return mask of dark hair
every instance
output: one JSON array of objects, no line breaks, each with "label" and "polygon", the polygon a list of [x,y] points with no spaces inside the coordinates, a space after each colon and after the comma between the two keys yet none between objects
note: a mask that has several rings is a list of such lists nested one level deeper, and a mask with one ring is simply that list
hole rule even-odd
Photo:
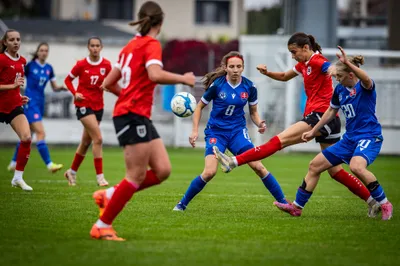
[{"label": "dark hair", "polygon": [[[364,64],[364,58],[362,55],[358,55],[356,56],[347,56],[347,59],[354,65],[358,67],[359,67]],[[335,64],[337,70],[340,71],[344,71],[349,72],[347,73],[354,72],[348,66],[340,61],[337,61]]]},{"label": "dark hair", "polygon": [[318,52],[317,51],[322,54],[322,49],[320,45],[316,42],[314,36],[312,35],[307,35],[306,33],[302,32],[297,32],[292,35],[288,41],[288,46],[292,44],[296,44],[297,46],[302,47],[307,44],[314,52]]},{"label": "dark hair", "polygon": [[91,40],[97,40],[101,43],[99,44],[102,45],[102,39],[101,41],[100,37],[96,36],[93,36],[89,38],[87,44],[89,47]]},{"label": "dark hair", "polygon": [[10,29],[6,30],[6,31],[1,39],[0,52],[0,54],[6,52],[4,51],[8,48],[7,47],[4,43],[7,39],[8,37],[8,33],[13,32],[18,32],[18,31],[13,29]]},{"label": "dark hair", "polygon": [[33,56],[31,60],[33,61],[37,59],[38,58],[38,54],[40,47],[44,45],[48,47],[49,47],[48,43],[44,42],[40,43],[38,44],[40,45],[38,45],[35,53],[32,53],[32,57]]},{"label": "dark hair", "polygon": [[216,79],[219,77],[226,75],[227,73],[225,70],[226,65],[228,60],[233,57],[237,57],[241,59],[244,62],[243,56],[238,52],[236,51],[231,51],[223,57],[221,61],[220,66],[213,71],[209,73],[206,74],[203,78],[203,86],[204,84],[206,91],[208,88],[214,81]]},{"label": "dark hair", "polygon": [[138,19],[140,20],[130,22],[129,25],[133,26],[138,25],[139,25],[138,32],[143,36],[147,35],[151,28],[160,24],[163,22],[164,16],[163,10],[161,8],[158,4],[152,1],[146,1],[141,7],[138,14]]}]

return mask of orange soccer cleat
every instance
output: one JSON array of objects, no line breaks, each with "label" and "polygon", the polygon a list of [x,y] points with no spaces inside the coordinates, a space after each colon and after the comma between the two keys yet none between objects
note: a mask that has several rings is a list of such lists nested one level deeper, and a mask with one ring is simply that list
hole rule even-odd
[{"label": "orange soccer cleat", "polygon": [[103,214],[106,207],[109,201],[109,200],[106,195],[106,190],[97,190],[93,195],[93,199],[94,199],[96,204],[98,205],[99,209],[99,218]]},{"label": "orange soccer cleat", "polygon": [[95,224],[94,224],[90,232],[90,236],[94,239],[102,240],[117,241],[125,241],[125,239],[118,237],[115,231],[112,227],[106,228],[100,228]]}]

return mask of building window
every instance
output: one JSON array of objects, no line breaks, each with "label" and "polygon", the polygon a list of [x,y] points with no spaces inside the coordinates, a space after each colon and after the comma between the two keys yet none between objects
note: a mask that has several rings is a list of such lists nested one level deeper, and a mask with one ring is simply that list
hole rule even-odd
[{"label": "building window", "polygon": [[196,0],[196,24],[213,24],[230,25],[230,15],[231,1],[216,1],[200,0]]},{"label": "building window", "polygon": [[100,14],[99,18],[102,19],[113,19],[132,20],[134,11],[133,8],[133,0],[99,0],[99,14]]}]

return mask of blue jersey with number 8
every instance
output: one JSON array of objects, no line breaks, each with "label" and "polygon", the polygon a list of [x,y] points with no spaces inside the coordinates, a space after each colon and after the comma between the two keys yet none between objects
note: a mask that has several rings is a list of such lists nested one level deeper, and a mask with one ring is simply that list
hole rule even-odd
[{"label": "blue jersey with number 8", "polygon": [[373,137],[381,136],[381,126],[376,116],[376,97],[375,82],[372,80],[372,88],[368,89],[364,88],[360,81],[352,88],[348,88],[340,84],[336,85],[330,106],[335,109],[341,109],[346,119],[346,130],[345,135],[351,139],[361,139],[368,136]]},{"label": "blue jersey with number 8", "polygon": [[216,128],[228,130],[232,130],[246,127],[246,122],[244,108],[247,104],[251,105],[255,105],[258,103],[257,94],[257,90],[252,81],[244,77],[241,77],[241,81],[236,85],[234,86],[228,82],[226,76],[223,76],[216,79],[208,88],[201,99],[203,103],[207,104],[212,101],[213,101],[212,111],[211,112],[207,127],[212,128]]}]

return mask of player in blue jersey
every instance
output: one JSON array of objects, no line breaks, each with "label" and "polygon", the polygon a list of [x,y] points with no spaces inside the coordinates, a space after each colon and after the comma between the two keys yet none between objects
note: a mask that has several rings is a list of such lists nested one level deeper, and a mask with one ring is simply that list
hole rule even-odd
[{"label": "player in blue jersey", "polygon": [[333,75],[340,84],[336,86],[331,100],[330,107],[324,114],[321,119],[312,130],[303,134],[302,139],[308,141],[314,138],[319,130],[336,116],[337,112],[341,109],[345,115],[346,121],[346,131],[343,137],[340,141],[324,150],[320,153],[311,161],[308,172],[302,184],[299,188],[296,195],[296,200],[292,204],[275,202],[274,204],[283,211],[287,212],[293,216],[300,216],[305,205],[311,196],[318,182],[321,173],[330,168],[345,162],[350,166],[350,170],[365,184],[374,199],[380,203],[382,211],[382,220],[388,220],[392,217],[393,207],[386,197],[383,189],[372,172],[366,169],[377,157],[382,146],[383,138],[380,124],[375,114],[376,110],[376,89],[374,81],[359,66],[363,64],[364,60],[363,56],[347,57],[345,52],[339,45],[338,47],[342,54],[337,54],[339,61],[336,63]]},{"label": "player in blue jersey", "polygon": [[[215,175],[218,167],[218,160],[214,157],[213,149],[218,149],[223,152],[227,149],[231,151],[235,156],[255,147],[254,146],[247,131],[244,107],[248,104],[252,121],[257,126],[260,133],[264,133],[266,129],[266,123],[261,119],[257,110],[257,90],[252,81],[242,76],[244,65],[243,56],[238,52],[230,52],[222,58],[221,66],[214,71],[205,75],[204,83],[206,90],[193,115],[193,126],[191,135],[189,139],[190,144],[194,147],[198,136],[198,128],[203,108],[213,100],[212,110],[206,127],[204,132],[206,144],[205,157],[205,166],[203,172],[192,181],[183,197],[173,210],[178,211],[184,211],[189,203],[205,186]],[[279,203],[287,203],[283,193],[279,184],[271,173],[270,174],[260,161],[254,161],[247,164],[254,170],[266,187]]]},{"label": "player in blue jersey", "polygon": [[[25,66],[25,74],[27,81],[25,95],[30,99],[29,103],[25,105],[24,112],[29,122],[32,133],[36,133],[36,145],[41,156],[49,171],[54,173],[61,169],[64,165],[58,164],[52,162],[47,145],[45,141],[45,133],[42,118],[44,114],[45,99],[45,95],[44,91],[47,84],[50,81],[53,90],[56,91],[65,90],[65,87],[57,85],[55,75],[52,66],[46,62],[49,51],[49,45],[46,43],[40,43],[37,48],[31,61]],[[19,144],[18,142],[13,158],[8,167],[9,172],[15,169]]]}]

